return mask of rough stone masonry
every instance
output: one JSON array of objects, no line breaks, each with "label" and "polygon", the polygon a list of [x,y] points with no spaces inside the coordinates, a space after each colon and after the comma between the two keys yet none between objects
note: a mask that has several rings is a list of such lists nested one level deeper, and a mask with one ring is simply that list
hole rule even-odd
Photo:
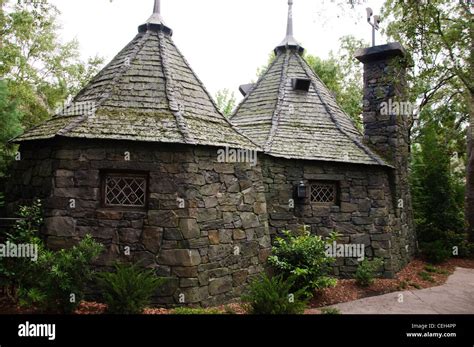
[{"label": "rough stone masonry", "polygon": [[[37,198],[44,199],[45,226],[42,231],[50,249],[69,248],[89,233],[107,248],[95,265],[108,268],[116,261],[141,263],[169,281],[154,296],[154,303],[164,305],[217,305],[240,297],[250,280],[264,270],[274,237],[282,231],[307,225],[313,234],[326,235],[335,230],[342,235],[338,242],[364,245],[367,257],[384,258],[384,276],[391,277],[407,263],[416,250],[407,177],[407,163],[409,152],[407,119],[380,113],[380,105],[392,98],[403,98],[403,65],[392,64],[405,53],[398,43],[374,47],[358,52],[357,58],[364,63],[364,137],[337,104],[332,94],[302,58],[303,49],[289,31],[284,41],[275,49],[276,58],[256,84],[246,91],[245,97],[229,121],[217,109],[209,94],[172,41],[172,30],[164,24],[160,13],[156,12],[139,29],[137,36],[80,92],[66,110],[18,137],[20,159],[12,166],[6,188],[7,207],[12,216],[17,206]],[[227,162],[217,155],[225,149],[257,152],[257,162]],[[358,263],[356,258],[338,258],[334,266],[334,275],[349,277],[355,272]],[[86,110],[73,106],[84,102],[95,106]]]}]

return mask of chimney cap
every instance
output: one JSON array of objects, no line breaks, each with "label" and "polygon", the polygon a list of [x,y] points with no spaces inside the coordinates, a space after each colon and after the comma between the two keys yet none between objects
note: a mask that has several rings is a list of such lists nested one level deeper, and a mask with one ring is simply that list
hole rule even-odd
[{"label": "chimney cap", "polygon": [[398,56],[404,58],[407,56],[406,51],[400,43],[396,42],[392,42],[384,45],[380,45],[367,48],[358,49],[355,53],[355,58],[364,64],[375,61],[386,60]]}]

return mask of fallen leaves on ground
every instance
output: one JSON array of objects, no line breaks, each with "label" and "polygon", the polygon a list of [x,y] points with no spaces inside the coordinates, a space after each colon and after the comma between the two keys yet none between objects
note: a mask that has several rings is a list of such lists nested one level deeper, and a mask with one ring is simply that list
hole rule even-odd
[{"label": "fallen leaves on ground", "polygon": [[[336,287],[331,288],[327,288],[317,291],[310,304],[311,308],[316,308],[360,299],[366,297],[380,295],[397,291],[410,290],[427,288],[441,285],[445,283],[449,275],[453,273],[456,267],[474,268],[474,259],[451,259],[439,265],[433,266],[421,260],[416,259],[411,262],[392,279],[375,279],[374,283],[368,287],[364,288],[357,285],[354,279],[339,279]],[[423,279],[419,274],[423,272],[428,274],[427,279]],[[437,272],[430,272],[426,270],[428,265],[430,269],[435,268]]]},{"label": "fallen leaves on ground", "polygon": [[[376,279],[374,283],[368,287],[364,288],[357,285],[353,279],[339,279],[336,287],[331,288],[327,288],[317,291],[310,304],[311,311],[319,313],[317,308],[335,304],[388,293],[396,291],[420,289],[441,285],[445,283],[449,275],[453,273],[456,267],[470,268],[474,268],[474,259],[451,259],[442,264],[433,266],[421,260],[417,259],[411,262],[392,279]],[[15,304],[5,295],[0,295],[0,314],[35,314],[35,309],[22,308]],[[76,310],[74,314],[84,315],[105,314],[108,306],[102,303],[94,302],[82,301]],[[223,305],[212,308],[210,310],[218,311],[224,314],[246,314],[244,306],[239,303],[230,303],[232,304]],[[173,314],[173,309],[157,308],[146,308],[143,313],[147,315],[160,315]],[[424,272],[424,279],[419,275]],[[205,314],[205,311],[200,310],[200,312]]]}]

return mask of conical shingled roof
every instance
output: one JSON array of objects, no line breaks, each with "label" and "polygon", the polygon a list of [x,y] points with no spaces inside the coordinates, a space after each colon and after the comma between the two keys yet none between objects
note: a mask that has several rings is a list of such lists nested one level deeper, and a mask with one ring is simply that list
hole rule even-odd
[{"label": "conical shingled roof", "polygon": [[[14,141],[17,142],[52,138],[58,136],[77,138],[124,140],[205,145],[255,149],[256,145],[231,124],[217,109],[211,97],[171,39],[172,31],[164,24],[155,4],[155,13],[144,25],[140,26],[138,35],[75,97],[70,107],[46,122],[28,131]],[[94,105],[86,110],[83,105]]]},{"label": "conical shingled roof", "polygon": [[[280,44],[275,50],[277,57],[238,107],[231,118],[231,122],[236,125],[251,139],[263,148],[266,153],[276,157],[295,159],[317,160],[375,165],[387,165],[383,160],[362,143],[362,136],[350,118],[337,103],[333,95],[301,56],[303,48],[299,46]],[[294,90],[293,85],[293,79],[310,80],[309,91]],[[289,33],[293,32],[289,24]],[[290,10],[293,2],[290,0]],[[289,14],[289,23],[292,18]]]}]

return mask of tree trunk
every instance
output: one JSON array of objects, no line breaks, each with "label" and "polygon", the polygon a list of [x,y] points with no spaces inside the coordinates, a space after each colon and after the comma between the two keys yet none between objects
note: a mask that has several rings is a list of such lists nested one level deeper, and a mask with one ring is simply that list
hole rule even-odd
[{"label": "tree trunk", "polygon": [[470,241],[474,243],[474,151],[473,147],[474,143],[474,96],[472,93],[469,97],[469,117],[470,119],[467,140],[467,162],[466,177],[465,210],[465,217],[467,224],[467,232],[468,232]]}]

